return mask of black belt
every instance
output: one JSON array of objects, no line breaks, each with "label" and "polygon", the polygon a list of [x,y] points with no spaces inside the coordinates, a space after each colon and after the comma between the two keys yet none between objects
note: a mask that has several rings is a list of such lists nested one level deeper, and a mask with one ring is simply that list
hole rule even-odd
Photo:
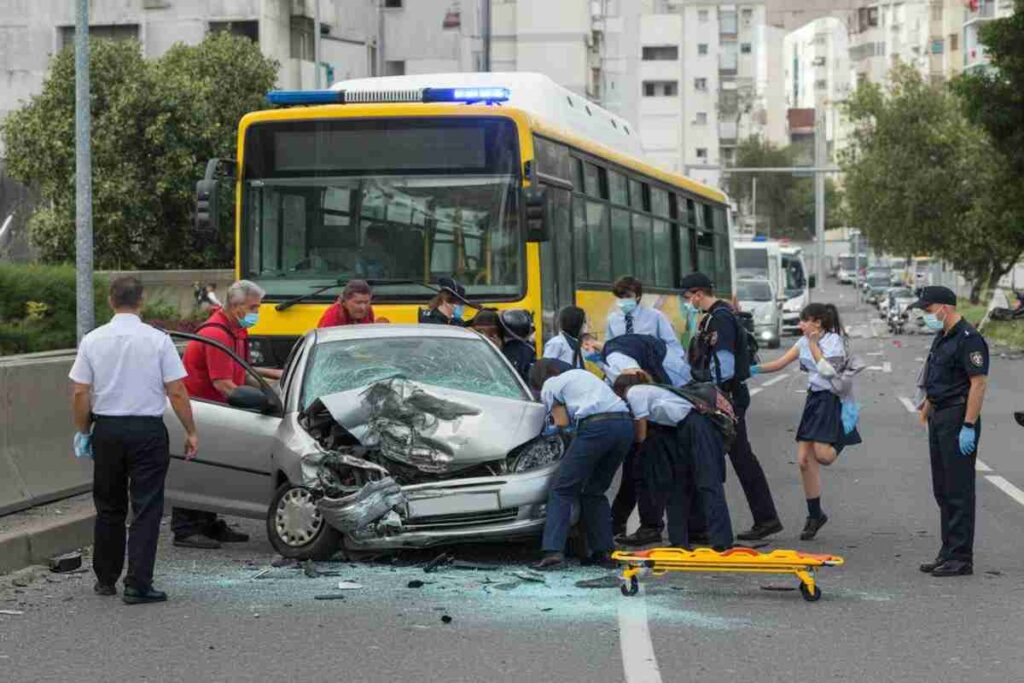
[{"label": "black belt", "polygon": [[967,400],[966,396],[957,396],[933,402],[932,399],[928,399],[932,403],[935,410],[941,410],[966,404]]},{"label": "black belt", "polygon": [[598,413],[582,418],[579,422],[580,427],[581,425],[605,421],[622,419],[631,420],[631,415],[627,412],[607,412],[605,413]]},{"label": "black belt", "polygon": [[163,416],[126,415],[121,416],[117,415],[94,415],[93,417],[94,421],[112,421],[117,420],[121,421],[146,422],[163,422]]}]

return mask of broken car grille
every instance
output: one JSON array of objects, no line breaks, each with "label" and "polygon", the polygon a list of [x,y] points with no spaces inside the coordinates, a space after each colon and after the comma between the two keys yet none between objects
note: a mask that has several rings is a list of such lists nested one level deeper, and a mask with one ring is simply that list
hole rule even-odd
[{"label": "broken car grille", "polygon": [[483,525],[515,521],[518,516],[518,508],[510,508],[501,510],[427,516],[408,519],[403,525],[403,531],[443,529],[454,527]]}]

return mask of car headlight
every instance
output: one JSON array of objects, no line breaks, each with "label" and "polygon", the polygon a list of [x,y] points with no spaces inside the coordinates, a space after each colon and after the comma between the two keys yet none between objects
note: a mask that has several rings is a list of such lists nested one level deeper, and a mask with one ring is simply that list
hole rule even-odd
[{"label": "car headlight", "polygon": [[565,451],[565,444],[560,436],[555,435],[551,436],[540,436],[514,449],[508,456],[508,464],[511,472],[517,474],[552,465],[560,460]]}]

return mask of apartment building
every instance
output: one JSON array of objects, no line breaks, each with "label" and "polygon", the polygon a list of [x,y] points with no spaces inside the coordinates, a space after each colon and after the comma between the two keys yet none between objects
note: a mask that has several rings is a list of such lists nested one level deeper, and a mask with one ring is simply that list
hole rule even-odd
[{"label": "apartment building", "polygon": [[930,47],[931,29],[931,3],[927,0],[910,0],[905,2],[875,2],[863,5],[849,15],[848,24],[850,39],[850,56],[853,85],[865,81],[885,83],[893,65],[897,60],[913,67],[927,77],[931,71]]},{"label": "apartment building", "polygon": [[1009,16],[1014,12],[1014,5],[1013,0],[970,0],[969,4],[962,9],[963,15],[963,70],[982,68],[986,67],[989,62],[984,45],[979,41],[979,32],[982,26],[991,21]]},{"label": "apartment building", "polygon": [[[813,134],[816,110],[821,109],[829,159],[834,161],[837,139],[841,137],[841,104],[850,94],[850,67],[848,37],[846,22],[836,17],[825,17],[813,21],[786,35],[783,45],[785,104],[790,113],[787,117],[790,142],[803,144],[809,148],[803,151],[804,161],[809,164],[813,150]],[[792,113],[793,110],[810,110],[810,138],[807,137],[808,115]]]}]

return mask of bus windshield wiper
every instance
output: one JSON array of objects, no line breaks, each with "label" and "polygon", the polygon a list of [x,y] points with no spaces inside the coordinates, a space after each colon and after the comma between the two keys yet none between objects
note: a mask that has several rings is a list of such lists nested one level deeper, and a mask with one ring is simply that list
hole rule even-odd
[{"label": "bus windshield wiper", "polygon": [[[344,286],[348,281],[340,279],[332,283],[314,288],[312,291],[292,298],[278,304],[274,309],[278,311],[284,311],[295,305],[311,298],[331,289]],[[408,279],[367,279],[365,280],[370,286],[385,285],[399,285],[410,284],[420,286],[435,294],[439,291],[436,287],[418,280]]]},{"label": "bus windshield wiper", "polygon": [[288,309],[296,304],[322,293],[330,289],[345,285],[344,281],[338,280],[332,283],[318,287],[307,293],[289,299],[276,305],[275,310],[279,311],[283,311]]}]

